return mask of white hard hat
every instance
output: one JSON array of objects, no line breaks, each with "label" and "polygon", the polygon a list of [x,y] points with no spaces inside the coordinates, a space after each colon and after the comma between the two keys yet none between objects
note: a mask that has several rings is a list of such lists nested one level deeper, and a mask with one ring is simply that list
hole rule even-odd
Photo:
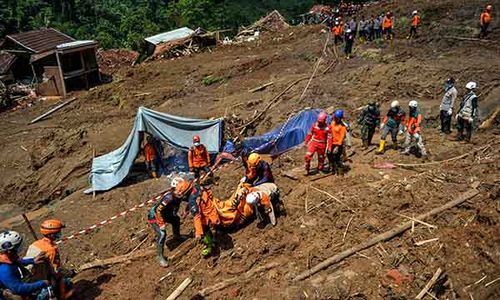
[{"label": "white hard hat", "polygon": [[396,100],[395,100],[391,102],[391,108],[399,107],[399,102]]},{"label": "white hard hat", "polygon": [[261,197],[261,196],[260,192],[251,192],[251,193],[247,195],[246,200],[247,203],[251,205],[255,205],[256,204],[260,201]]},{"label": "white hard hat", "polygon": [[351,33],[351,29],[349,28],[347,28],[346,31],[346,33]]},{"label": "white hard hat", "polygon": [[419,11],[415,10],[411,13],[414,15],[418,13],[418,12]]},{"label": "white hard hat", "polygon": [[23,241],[23,238],[18,232],[14,231],[5,231],[0,233],[0,253],[6,252],[15,249],[19,248]]},{"label": "white hard hat", "polygon": [[184,179],[180,177],[174,177],[171,182],[171,183],[170,187],[175,189],[178,183],[181,183],[179,182],[184,181]]},{"label": "white hard hat", "polygon": [[409,103],[409,107],[417,108],[416,107],[418,106],[418,102],[415,100],[411,100]]},{"label": "white hard hat", "polygon": [[466,84],[466,88],[470,90],[475,89],[477,86],[476,82],[471,82],[473,81],[469,82]]}]

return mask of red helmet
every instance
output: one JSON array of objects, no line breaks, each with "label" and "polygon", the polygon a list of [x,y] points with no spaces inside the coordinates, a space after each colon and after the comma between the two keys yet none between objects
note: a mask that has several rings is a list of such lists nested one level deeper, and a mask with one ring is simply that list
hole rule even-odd
[{"label": "red helmet", "polygon": [[193,143],[199,143],[200,141],[200,136],[199,135],[195,135],[194,137],[193,135]]},{"label": "red helmet", "polygon": [[317,121],[320,123],[325,123],[327,119],[327,115],[326,113],[322,111],[318,116]]}]

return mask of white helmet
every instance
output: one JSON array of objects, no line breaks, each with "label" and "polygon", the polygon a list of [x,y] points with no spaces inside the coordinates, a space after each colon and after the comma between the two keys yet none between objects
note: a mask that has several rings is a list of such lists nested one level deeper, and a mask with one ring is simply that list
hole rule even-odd
[{"label": "white helmet", "polygon": [[254,205],[260,202],[261,196],[260,192],[251,192],[251,193],[247,195],[246,200],[247,203],[251,205]]},{"label": "white helmet", "polygon": [[414,15],[416,15],[418,12],[419,11],[415,10],[411,13]]},{"label": "white helmet", "polygon": [[184,181],[184,179],[180,177],[174,177],[171,182],[170,186],[175,189],[178,183],[182,181]]},{"label": "white helmet", "polygon": [[351,33],[353,31],[349,28],[347,28],[345,32],[347,33]]},{"label": "white helmet", "polygon": [[396,100],[395,100],[391,102],[391,108],[399,107],[399,102]]},{"label": "white helmet", "polygon": [[21,245],[23,241],[23,238],[18,232],[14,231],[5,231],[0,233],[0,253],[3,253],[11,250],[18,249]]},{"label": "white helmet", "polygon": [[466,88],[470,90],[475,89],[476,89],[477,85],[476,82],[471,82],[473,81],[469,82],[466,84]]},{"label": "white helmet", "polygon": [[418,106],[418,102],[415,100],[411,100],[409,103],[409,107],[416,108]]}]

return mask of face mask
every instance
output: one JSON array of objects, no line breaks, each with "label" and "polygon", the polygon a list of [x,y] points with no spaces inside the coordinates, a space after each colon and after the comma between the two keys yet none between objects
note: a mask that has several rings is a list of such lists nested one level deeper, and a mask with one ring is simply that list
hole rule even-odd
[{"label": "face mask", "polygon": [[194,145],[196,147],[200,146],[200,143],[199,142],[195,142]]}]

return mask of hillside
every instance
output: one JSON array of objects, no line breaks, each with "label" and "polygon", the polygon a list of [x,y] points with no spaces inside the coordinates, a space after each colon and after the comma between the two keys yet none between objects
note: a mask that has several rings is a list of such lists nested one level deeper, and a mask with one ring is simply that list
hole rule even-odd
[{"label": "hillside", "polygon": [[[176,115],[200,118],[225,117],[227,136],[235,137],[236,128],[266,107],[269,101],[298,78],[311,76],[319,58],[318,72],[300,101],[308,80],[302,81],[287,92],[245,135],[263,134],[286,120],[290,115],[307,107],[342,107],[351,121],[356,121],[359,108],[372,99],[379,101],[384,114],[393,99],[405,104],[412,99],[419,100],[425,119],[423,134],[431,163],[463,155],[462,159],[410,168],[378,169],[373,166],[388,163],[423,164],[422,159],[389,151],[382,156],[361,149],[361,140],[354,139],[351,171],[344,177],[319,177],[291,179],[281,174],[303,166],[304,149],[290,151],[273,162],[273,169],[287,213],[278,217],[278,226],[259,229],[253,223],[241,230],[218,237],[219,254],[207,260],[200,258],[199,245],[176,258],[168,269],[160,268],[152,254],[126,263],[83,271],[74,277],[78,299],[164,299],[188,276],[194,280],[179,299],[191,299],[202,289],[230,278],[238,279],[236,283],[210,294],[206,299],[411,299],[420,292],[439,267],[446,275],[431,292],[439,299],[500,299],[500,281],[484,286],[500,276],[500,214],[498,196],[500,141],[497,121],[491,129],[476,131],[471,144],[455,142],[452,136],[439,136],[437,118],[444,80],[451,76],[456,77],[460,96],[464,94],[466,83],[471,80],[478,82],[480,116],[483,120],[498,107],[500,95],[500,34],[496,17],[488,42],[458,40],[450,37],[473,37],[482,1],[436,1],[414,0],[388,4],[382,2],[365,9],[364,14],[390,9],[399,17],[416,9],[421,11],[423,22],[420,39],[405,40],[407,28],[398,28],[394,43],[355,44],[355,57],[349,61],[339,56],[337,65],[328,69],[337,58],[330,45],[322,54],[326,38],[320,26],[295,27],[278,34],[263,34],[257,42],[218,47],[212,51],[172,60],[150,62],[121,70],[115,75],[112,83],[74,95],[79,99],[43,122],[25,125],[32,119],[49,109],[53,104],[41,102],[27,109],[3,113],[0,122],[0,188],[0,214],[5,225],[27,233],[25,226],[12,217],[29,210],[36,224],[46,217],[58,218],[67,224],[66,235],[108,218],[153,196],[164,188],[166,180],[129,181],[108,192],[97,194],[95,199],[83,194],[93,153],[101,155],[119,147],[129,134],[137,107],[142,106]],[[145,238],[137,253],[151,248],[155,237],[146,220],[146,209],[142,209],[86,235],[60,245],[65,264],[74,267],[96,260],[129,253]],[[390,240],[364,250],[302,281],[292,282],[294,277],[325,259],[406,222],[405,216],[417,216],[451,201],[470,189],[477,189],[479,194],[461,205],[427,219],[431,227],[420,224]],[[232,165],[219,172],[220,179],[213,192],[220,198],[228,197],[243,173],[241,167]],[[397,285],[385,275],[393,268],[408,274],[411,279]],[[276,267],[245,279],[245,273],[273,263]],[[209,75],[224,79],[218,83],[203,85],[203,79]],[[186,249],[191,241],[184,244],[166,251],[169,256]],[[271,81],[275,84],[255,94],[249,90]],[[192,220],[184,219],[181,233],[191,232]],[[439,238],[419,246],[414,243]]]}]

